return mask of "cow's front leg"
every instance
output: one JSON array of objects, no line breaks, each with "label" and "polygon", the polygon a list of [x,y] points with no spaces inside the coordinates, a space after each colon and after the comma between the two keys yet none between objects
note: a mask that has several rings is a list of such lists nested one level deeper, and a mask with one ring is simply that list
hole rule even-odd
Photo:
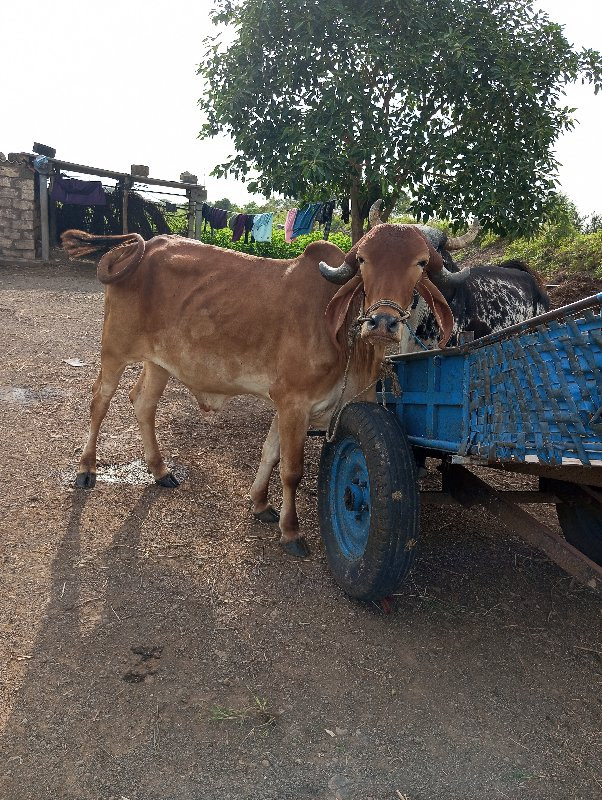
[{"label": "cow's front leg", "polygon": [[103,353],[101,360],[101,369],[93,387],[93,395],[90,407],[90,428],[88,438],[80,460],[76,482],[76,486],[81,488],[90,489],[95,486],[96,478],[96,449],[99,430],[126,365],[121,359]]},{"label": "cow's front leg", "polygon": [[281,453],[280,472],[283,494],[283,500],[279,523],[281,534],[280,542],[287,552],[298,557],[304,557],[309,555],[309,549],[304,537],[300,534],[296,506],[296,494],[297,488],[303,476],[304,458],[304,445],[309,419],[308,409],[296,407],[279,408],[280,451]]},{"label": "cow's front leg", "polygon": [[268,486],[274,468],[280,460],[280,442],[278,420],[278,414],[275,414],[263,445],[260,463],[250,493],[253,506],[253,516],[262,522],[275,523],[279,521],[279,514],[268,501]]}]

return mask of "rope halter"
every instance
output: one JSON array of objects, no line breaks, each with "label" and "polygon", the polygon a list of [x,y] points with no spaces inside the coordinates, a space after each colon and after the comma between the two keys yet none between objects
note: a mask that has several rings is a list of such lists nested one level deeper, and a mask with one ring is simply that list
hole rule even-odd
[{"label": "rope halter", "polygon": [[378,308],[384,306],[393,308],[399,314],[401,322],[405,322],[410,316],[410,312],[404,309],[397,303],[390,300],[384,299],[376,302],[363,312],[357,319],[357,323],[363,323],[369,321],[371,318],[371,314]]}]

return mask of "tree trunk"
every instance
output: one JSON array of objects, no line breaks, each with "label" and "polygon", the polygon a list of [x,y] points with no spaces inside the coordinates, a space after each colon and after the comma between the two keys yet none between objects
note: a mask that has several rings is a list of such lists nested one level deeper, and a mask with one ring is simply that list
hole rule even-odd
[{"label": "tree trunk", "polygon": [[359,182],[356,178],[352,184],[350,192],[351,210],[352,246],[361,239],[364,233],[363,228],[363,221],[360,214],[359,191]]}]

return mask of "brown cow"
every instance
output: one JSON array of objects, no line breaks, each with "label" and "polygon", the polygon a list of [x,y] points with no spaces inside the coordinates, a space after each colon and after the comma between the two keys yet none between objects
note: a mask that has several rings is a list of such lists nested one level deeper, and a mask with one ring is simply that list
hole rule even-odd
[{"label": "brown cow", "polygon": [[218,409],[230,395],[251,394],[270,399],[277,412],[265,442],[251,495],[255,517],[272,522],[278,518],[268,499],[268,484],[273,469],[279,460],[283,499],[279,520],[282,546],[291,554],[303,556],[308,552],[296,515],[295,494],[303,473],[304,440],[309,426],[326,428],[334,411],[351,398],[375,400],[375,383],[387,344],[399,342],[401,325],[416,288],[429,304],[439,320],[444,345],[454,322],[445,300],[423,271],[430,259],[441,259],[413,227],[383,224],[368,232],[346,255],[333,244],[323,241],[311,243],[300,257],[289,261],[261,258],[173,236],[158,236],[146,243],[138,234],[106,237],[71,230],[62,235],[63,246],[71,257],[106,251],[99,262],[97,275],[106,286],[100,372],[93,388],[90,433],[80,461],[77,486],[91,489],[95,483],[97,434],[126,364],[144,361],[144,367],[130,395],[143,440],[147,466],[160,486],[175,487],[177,482],[164,463],[155,435],[155,409],[171,374],[192,391],[203,411]]}]

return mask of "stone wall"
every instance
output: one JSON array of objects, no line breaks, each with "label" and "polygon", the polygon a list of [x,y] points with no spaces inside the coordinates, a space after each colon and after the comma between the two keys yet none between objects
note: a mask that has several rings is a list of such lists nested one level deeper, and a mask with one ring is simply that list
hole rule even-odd
[{"label": "stone wall", "polygon": [[0,152],[0,258],[7,259],[15,258],[32,259],[40,256],[41,244],[39,202],[37,188],[38,177],[30,163],[30,157],[26,154],[10,153],[7,158]]}]

